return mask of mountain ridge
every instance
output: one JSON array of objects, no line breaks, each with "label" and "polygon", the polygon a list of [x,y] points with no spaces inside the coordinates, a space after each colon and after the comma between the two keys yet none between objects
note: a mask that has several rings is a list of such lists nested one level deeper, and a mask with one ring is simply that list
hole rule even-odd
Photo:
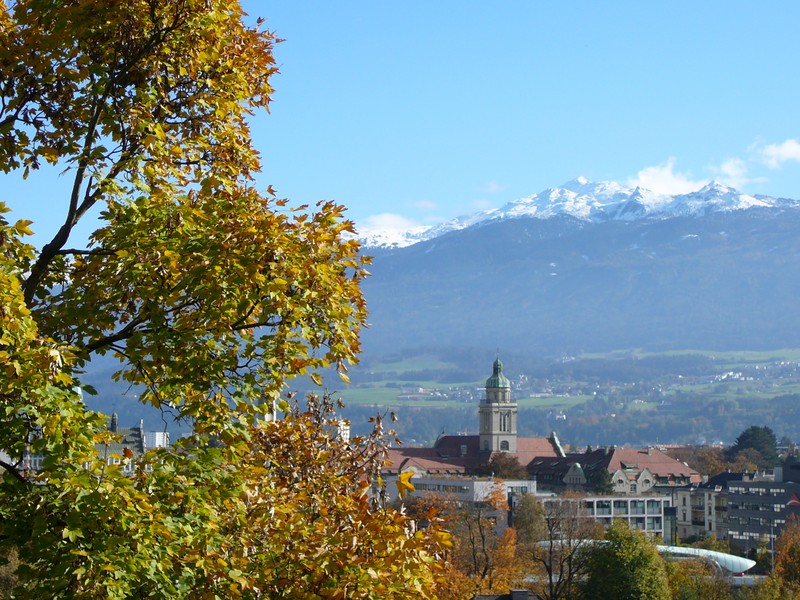
[{"label": "mountain ridge", "polygon": [[677,217],[698,217],[717,212],[728,212],[758,208],[800,208],[800,200],[747,194],[713,180],[694,192],[673,195],[654,192],[642,187],[628,187],[609,181],[594,183],[582,176],[558,186],[508,203],[502,207],[461,216],[433,226],[420,226],[401,231],[361,228],[357,236],[365,248],[402,248],[434,239],[449,233],[515,218],[530,218],[546,220],[561,216],[570,216],[582,221],[597,223],[616,220],[629,221],[644,219],[665,219]]}]

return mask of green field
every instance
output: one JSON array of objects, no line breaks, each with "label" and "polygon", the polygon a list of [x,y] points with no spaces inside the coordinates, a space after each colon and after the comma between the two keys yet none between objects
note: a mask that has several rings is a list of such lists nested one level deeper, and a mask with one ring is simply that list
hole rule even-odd
[{"label": "green field", "polygon": [[[439,373],[457,370],[460,366],[454,362],[432,356],[424,356],[405,358],[391,357],[382,361],[357,367],[370,378],[357,384],[338,388],[337,393],[348,405],[371,405],[421,407],[454,407],[466,405],[464,400],[430,397],[400,400],[401,390],[418,387],[433,390],[478,389],[483,387],[483,380],[442,383],[434,379]],[[682,394],[701,395],[708,400],[738,401],[745,397],[767,400],[783,394],[800,394],[800,380],[784,379],[767,385],[764,381],[735,380],[698,382],[696,377],[683,383],[674,380],[665,393],[664,399],[678,400]],[[691,349],[658,353],[635,350],[580,355],[576,360],[620,360],[634,358],[640,359],[662,356],[703,356],[714,360],[714,372],[736,371],[747,366],[775,363],[781,361],[800,362],[800,349],[782,349],[767,351],[735,351],[721,352]],[[562,395],[514,398],[520,408],[543,408],[566,409],[591,401],[594,396],[577,394],[568,396]],[[651,397],[647,403],[631,405],[631,410],[650,411],[657,405]],[[415,379],[423,374],[425,378]]]}]

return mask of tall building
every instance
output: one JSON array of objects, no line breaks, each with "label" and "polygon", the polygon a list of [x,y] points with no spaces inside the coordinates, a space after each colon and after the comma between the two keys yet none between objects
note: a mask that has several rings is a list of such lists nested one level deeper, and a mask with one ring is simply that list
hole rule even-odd
[{"label": "tall building", "polygon": [[419,476],[472,476],[477,468],[486,465],[494,454],[502,453],[514,458],[524,467],[538,457],[563,457],[564,453],[555,434],[548,437],[517,437],[517,404],[511,400],[511,383],[502,371],[502,362],[498,359],[494,361],[492,374],[486,381],[485,394],[478,406],[479,420],[478,434],[454,435],[441,435],[432,448],[413,447],[390,448],[388,452],[389,465],[383,469],[384,478],[390,479],[409,469]]},{"label": "tall building", "polygon": [[776,541],[790,517],[800,518],[800,463],[791,462],[783,467],[776,467],[773,475],[747,481],[733,482],[728,485],[728,526],[730,543],[747,552],[761,546],[774,553]]},{"label": "tall building", "polygon": [[515,453],[517,449],[517,404],[511,400],[511,384],[502,371],[502,363],[498,357],[493,363],[493,374],[486,380],[485,397],[481,402],[479,407],[480,425],[480,449],[485,452],[510,452]]}]

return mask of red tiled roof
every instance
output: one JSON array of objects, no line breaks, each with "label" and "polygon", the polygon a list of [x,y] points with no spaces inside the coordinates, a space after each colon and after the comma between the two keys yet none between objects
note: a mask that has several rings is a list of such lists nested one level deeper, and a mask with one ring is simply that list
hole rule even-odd
[{"label": "red tiled roof", "polygon": [[517,450],[514,454],[521,465],[526,466],[534,459],[540,457],[558,457],[559,455],[557,448],[551,438],[541,437],[528,437],[524,438],[520,437],[517,440]]},{"label": "red tiled roof", "polygon": [[569,454],[563,458],[555,458],[539,457],[527,464],[529,472],[538,476],[550,474],[554,477],[563,477],[574,463],[579,463],[586,473],[594,472],[598,468],[605,468],[612,474],[618,470],[634,472],[627,473],[628,479],[635,479],[637,474],[646,468],[655,476],[673,480],[678,477],[687,477],[691,483],[701,483],[701,478],[700,474],[679,461],[658,450],[653,449],[609,448],[581,454]]},{"label": "red tiled roof", "polygon": [[[437,473],[469,473],[477,466],[488,461],[490,456],[480,450],[480,435],[446,435],[439,438],[433,448],[390,448],[388,459],[391,465],[384,468],[384,472],[391,474],[414,467],[432,474]],[[520,464],[525,466],[538,456],[551,457],[558,456],[555,444],[548,438],[532,438],[518,437],[517,442],[517,453],[506,453],[517,458]]]},{"label": "red tiled roof", "polygon": [[688,477],[692,483],[698,483],[702,481],[700,474],[682,462],[671,457],[662,451],[655,449],[615,448],[612,452],[607,467],[609,471],[624,470],[626,466],[640,471],[646,468],[655,476],[668,478],[677,477]]},{"label": "red tiled roof", "polygon": [[451,459],[440,456],[434,448],[390,448],[388,452],[387,460],[390,464],[383,468],[383,472],[389,474],[396,474],[404,470],[413,468],[430,473],[465,473],[474,459],[458,457]]}]

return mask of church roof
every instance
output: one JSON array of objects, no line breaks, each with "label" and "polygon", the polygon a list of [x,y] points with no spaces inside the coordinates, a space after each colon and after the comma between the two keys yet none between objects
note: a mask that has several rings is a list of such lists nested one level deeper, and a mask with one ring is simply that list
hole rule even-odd
[{"label": "church roof", "polygon": [[510,388],[511,386],[510,382],[502,372],[502,363],[498,357],[494,362],[493,367],[493,374],[486,380],[486,388]]},{"label": "church roof", "polygon": [[[389,448],[388,460],[391,464],[382,470],[386,473],[391,474],[414,468],[432,474],[456,473],[469,474],[474,468],[487,462],[490,458],[489,453],[480,450],[480,435],[442,435],[437,441],[433,448]],[[553,457],[560,456],[557,444],[553,438],[535,437],[517,437],[517,452],[502,453],[516,458],[523,467],[527,465],[536,457]]]}]

